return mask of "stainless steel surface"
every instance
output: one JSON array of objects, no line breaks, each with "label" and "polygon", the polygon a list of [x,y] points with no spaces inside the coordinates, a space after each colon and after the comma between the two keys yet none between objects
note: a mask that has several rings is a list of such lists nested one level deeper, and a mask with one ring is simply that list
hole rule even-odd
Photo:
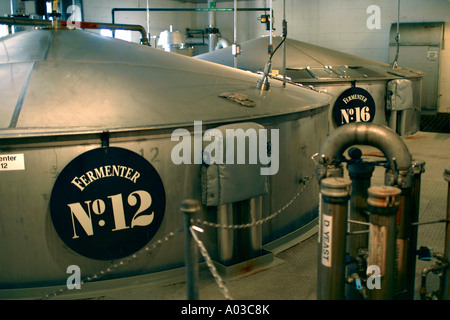
[{"label": "stainless steel surface", "polygon": [[[275,261],[271,264],[262,266],[256,270],[244,271],[240,274],[223,277],[231,296],[237,300],[292,300],[293,305],[298,300],[315,300],[317,289],[317,221],[310,223],[315,226],[307,238],[296,238],[287,246],[277,246],[265,245],[264,248],[273,252]],[[186,300],[185,272],[184,267],[132,277],[86,283],[81,290],[67,291],[55,299],[122,300]],[[448,167],[450,155],[447,151],[450,147],[450,135],[441,133],[420,132],[413,136],[404,139],[413,157],[426,160],[426,170],[422,176],[420,222],[433,221],[444,218],[447,208],[448,182],[442,178],[443,169]],[[435,248],[435,252],[443,252],[444,248],[443,238],[445,233],[445,223],[435,223],[419,226],[418,244]],[[200,274],[199,299],[223,300],[224,298],[209,270],[201,267]],[[0,290],[0,298],[5,299],[11,298],[20,299],[34,299],[42,297],[51,292],[66,288],[64,284],[60,286],[34,288],[30,290]],[[414,299],[419,299],[420,278],[423,269],[433,262],[418,260],[415,276],[416,286]],[[374,184],[384,184],[384,169],[377,167],[372,178]],[[436,275],[430,274],[428,280],[430,291],[438,287],[439,283]],[[375,147],[362,146],[362,152],[375,152]],[[199,235],[202,241],[208,242],[206,235]],[[162,250],[168,242],[161,246]]]},{"label": "stainless steel surface", "polygon": [[[422,70],[424,72],[422,90],[421,112],[425,114],[435,114],[438,112],[439,100],[439,77],[441,51],[444,46],[443,40],[444,26],[444,22],[417,22],[415,23],[400,23],[399,27],[399,31],[401,35],[399,41],[399,51],[398,64],[403,67],[409,67]],[[389,58],[391,59],[396,53],[397,48],[394,42],[394,26],[391,26],[389,40]]]},{"label": "stainless steel surface", "polygon": [[[100,261],[86,258],[68,249],[56,232],[49,215],[49,198],[57,177],[70,161],[85,152],[101,147],[104,143],[133,151],[146,159],[160,175],[166,190],[167,205],[164,219],[150,246],[165,235],[180,228],[184,222],[178,210],[181,201],[188,198],[201,199],[200,165],[175,165],[171,160],[171,151],[177,142],[170,140],[174,128],[187,128],[192,136],[194,120],[203,120],[204,130],[218,125],[249,120],[258,122],[268,129],[279,129],[280,171],[269,178],[270,192],[262,198],[263,218],[284,206],[295,194],[300,185],[299,179],[313,175],[314,165],[310,158],[318,149],[328,133],[327,112],[331,96],[290,85],[285,88],[275,84],[269,92],[260,92],[254,87],[259,76],[152,48],[104,37],[80,30],[33,30],[1,38],[0,55],[0,93],[2,104],[0,111],[0,154],[23,154],[25,170],[0,172],[2,183],[0,187],[0,219],[6,228],[0,228],[0,241],[6,245],[0,256],[0,286],[4,289],[37,287],[65,284],[67,265],[79,265],[84,275],[94,274],[120,263],[120,261]],[[158,247],[149,255],[143,255],[120,268],[115,269],[104,278],[116,278],[173,269],[184,265],[182,237],[175,236],[162,247]],[[302,227],[317,216],[317,186],[312,186],[284,213],[261,227],[264,244]],[[246,94],[256,103],[251,109],[218,96],[225,91]],[[215,246],[216,229],[205,231],[212,240],[209,245]],[[210,220],[204,209],[199,218]]]},{"label": "stainless steel surface", "polygon": [[[233,256],[235,244],[234,230],[231,229],[219,228],[217,232],[217,237],[218,254],[219,260],[222,264],[227,265],[231,264],[233,261]],[[223,204],[218,207],[217,218],[218,223],[222,225],[233,225],[233,203],[228,204]]]},{"label": "stainless steel surface", "polygon": [[[165,53],[160,51],[76,30],[36,30],[16,36],[8,36],[2,39],[0,58],[3,69],[2,79],[9,85],[14,81],[14,89],[20,88],[28,91],[15,129],[3,127],[0,136],[9,136],[15,132],[30,135],[47,133],[52,135],[65,132],[100,130],[120,130],[145,127],[173,127],[193,124],[194,119],[201,119],[204,124],[224,121],[234,121],[292,113],[300,110],[313,109],[321,104],[328,103],[329,97],[325,95],[321,97],[311,90],[301,90],[292,86],[282,91],[280,86],[274,87],[271,94],[262,94],[253,87],[259,77],[243,72]],[[230,107],[229,101],[219,98],[218,94],[230,88],[248,95],[257,103],[258,107],[253,109]],[[23,78],[26,71],[14,72],[11,79],[11,70],[34,64],[29,85],[24,88],[16,80]],[[11,113],[16,106],[8,104],[0,117],[6,122],[11,119]],[[17,101],[19,95],[2,89],[2,97]],[[180,94],[174,95],[167,94],[169,90],[175,90]],[[210,99],[214,100],[214,109],[211,109]],[[92,105],[98,107],[94,111]],[[96,93],[91,94],[95,87]]]},{"label": "stainless steel surface", "polygon": [[[399,68],[393,69],[387,64],[315,45],[287,38],[285,42],[287,76],[290,81],[306,85],[312,85],[316,90],[323,91],[333,94],[336,98],[345,90],[355,86],[365,89],[372,95],[375,102],[376,109],[374,123],[388,126],[390,115],[386,110],[386,88],[388,81],[395,79],[410,79],[413,83],[413,105],[411,110],[404,111],[406,125],[401,135],[413,134],[419,130],[420,111],[422,91],[421,86],[424,72],[408,68]],[[268,60],[267,47],[269,43],[269,37],[261,37],[241,43],[242,53],[238,57],[237,64],[239,69],[248,70],[254,72],[263,72],[265,64]],[[233,66],[233,57],[230,47],[213,52],[202,54],[194,57],[196,58],[229,66]],[[283,59],[284,55],[279,52],[274,55],[272,61],[272,70],[278,70],[281,74],[284,70]],[[275,48],[281,41],[282,37],[277,36],[272,39]],[[333,120],[330,113],[330,129],[334,130],[338,126]],[[332,108],[336,100],[332,100],[331,106]]]},{"label": "stainless steel surface", "polygon": [[[286,40],[286,51],[287,68],[293,71],[292,75],[288,73],[294,82],[302,82],[315,83],[327,81],[337,81],[387,79],[401,78],[402,76],[411,77],[419,77],[424,74],[420,71],[415,70],[408,68],[399,68],[394,70],[387,64],[319,46],[288,38]],[[263,71],[264,65],[268,58],[267,49],[270,40],[269,37],[260,37],[242,43],[242,55],[239,56],[239,69],[254,71]],[[233,66],[233,58],[230,48],[226,48],[217,52],[201,54],[195,57],[196,58],[229,66]],[[283,62],[282,54],[275,54],[272,60],[273,69],[282,70]],[[282,37],[274,35],[273,40],[274,49],[281,42]],[[316,79],[305,71],[307,67],[317,77]]]}]

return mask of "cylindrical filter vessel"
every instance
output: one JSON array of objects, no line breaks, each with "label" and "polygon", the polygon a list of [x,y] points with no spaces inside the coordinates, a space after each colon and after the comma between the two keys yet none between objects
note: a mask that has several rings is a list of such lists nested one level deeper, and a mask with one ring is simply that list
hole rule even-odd
[{"label": "cylindrical filter vessel", "polygon": [[368,209],[370,213],[369,255],[368,258],[368,269],[375,270],[373,274],[369,274],[368,283],[368,293],[369,299],[377,300],[384,299],[393,299],[395,286],[395,269],[396,247],[396,215],[399,205],[399,198],[401,190],[395,187],[387,186],[376,186],[369,188]]},{"label": "cylindrical filter vessel", "polygon": [[319,250],[318,273],[318,285],[317,298],[321,300],[333,300],[337,299],[341,300],[345,299],[345,267],[346,237],[348,202],[351,192],[351,181],[347,179],[334,177],[321,179],[321,204],[319,228]]}]

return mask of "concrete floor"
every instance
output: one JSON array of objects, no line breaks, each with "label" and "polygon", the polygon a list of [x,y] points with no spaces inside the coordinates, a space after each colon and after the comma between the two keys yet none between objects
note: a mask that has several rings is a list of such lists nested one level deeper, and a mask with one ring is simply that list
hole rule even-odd
[{"label": "concrete floor", "polygon": [[[231,297],[236,300],[316,300],[317,264],[317,228],[313,228],[309,233],[298,239],[294,239],[289,246],[274,251],[274,257],[272,262],[258,267],[248,272],[224,277],[225,285]],[[414,159],[426,160],[425,171],[421,177],[420,222],[437,220],[445,218],[447,201],[447,183],[443,178],[444,168],[450,168],[450,134],[423,132],[419,132],[403,139]],[[148,275],[124,279],[112,280],[95,283],[89,283],[85,285],[86,290],[73,290],[54,297],[58,299],[131,300],[186,300],[186,286],[183,268],[160,273],[156,275]],[[419,226],[418,246],[427,246],[438,252],[443,252],[444,244],[444,223]],[[199,298],[206,300],[224,300],[225,298],[208,269],[205,265],[200,269]],[[418,290],[420,286],[420,275],[424,267],[430,266],[431,262],[417,261],[416,290],[415,298],[419,299]],[[372,179],[372,185],[384,184],[384,169],[377,168]],[[436,276],[430,275],[429,290],[435,290],[438,284]],[[362,147],[363,152],[379,151],[377,149],[369,147]],[[34,296],[45,295],[43,290],[34,292]]]}]

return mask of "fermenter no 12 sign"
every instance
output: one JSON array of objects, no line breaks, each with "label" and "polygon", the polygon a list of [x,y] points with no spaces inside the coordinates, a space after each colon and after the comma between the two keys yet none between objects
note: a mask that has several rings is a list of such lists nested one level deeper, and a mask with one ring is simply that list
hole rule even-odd
[{"label": "fermenter no 12 sign", "polygon": [[155,169],[146,159],[135,153],[126,149],[114,147],[105,147],[88,151],[73,159],[60,173],[53,187],[50,202],[50,212],[52,221],[57,233],[67,246],[79,254],[89,258],[101,260],[110,260],[124,257],[136,252],[145,246],[154,236],[158,230],[164,217],[166,201],[164,186],[158,173]]},{"label": "fermenter no 12 sign", "polygon": [[353,87],[342,92],[336,100],[332,112],[335,123],[339,126],[349,123],[356,122],[370,122],[374,121],[376,106],[373,98],[369,92],[361,88]]}]

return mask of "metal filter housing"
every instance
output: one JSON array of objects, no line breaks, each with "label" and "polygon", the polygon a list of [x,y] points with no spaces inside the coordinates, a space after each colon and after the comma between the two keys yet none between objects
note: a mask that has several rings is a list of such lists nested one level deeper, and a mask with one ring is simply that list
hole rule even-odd
[{"label": "metal filter housing", "polygon": [[[158,173],[164,185],[166,202],[164,218],[155,236],[148,243],[148,247],[183,226],[183,218],[180,212],[180,203],[186,199],[201,199],[201,164],[175,165],[171,159],[171,151],[178,142],[170,140],[174,129],[183,128],[194,134],[194,121],[202,121],[204,130],[222,125],[251,121],[279,131],[280,168],[278,174],[268,177],[269,193],[263,196],[263,218],[282,207],[294,197],[304,177],[312,176],[315,169],[310,155],[316,153],[328,134],[328,110],[331,96],[291,85],[284,88],[280,84],[273,84],[270,91],[262,92],[256,89],[258,75],[160,50],[101,36],[81,30],[57,29],[35,29],[0,38],[0,157],[7,159],[16,155],[23,160],[21,168],[0,171],[0,241],[3,245],[0,260],[0,294],[8,298],[28,288],[67,284],[67,266],[78,265],[85,277],[120,264],[119,260],[96,260],[81,255],[67,247],[55,230],[50,213],[50,198],[55,182],[71,161],[92,150],[107,146],[129,150],[148,161]],[[148,274],[184,266],[183,240],[180,235],[154,248],[151,255],[144,255],[108,273],[103,279]],[[312,182],[302,196],[281,215],[263,226],[262,241],[268,243],[297,230],[317,217],[318,187]],[[250,107],[220,96],[224,92],[237,93],[253,101]],[[213,234],[207,244],[213,257],[216,245]],[[216,219],[204,213],[199,219]]]}]

